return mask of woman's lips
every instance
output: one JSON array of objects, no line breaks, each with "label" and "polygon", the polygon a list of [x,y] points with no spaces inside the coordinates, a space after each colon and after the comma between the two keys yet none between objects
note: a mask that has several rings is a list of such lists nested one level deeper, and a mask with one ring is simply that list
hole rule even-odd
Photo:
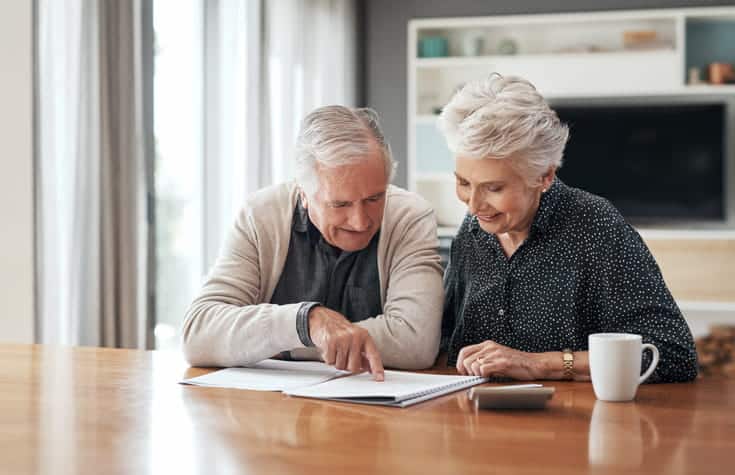
[{"label": "woman's lips", "polygon": [[499,217],[500,217],[502,213],[496,213],[498,214],[490,215],[477,215],[478,219],[484,222],[491,222],[495,220]]}]

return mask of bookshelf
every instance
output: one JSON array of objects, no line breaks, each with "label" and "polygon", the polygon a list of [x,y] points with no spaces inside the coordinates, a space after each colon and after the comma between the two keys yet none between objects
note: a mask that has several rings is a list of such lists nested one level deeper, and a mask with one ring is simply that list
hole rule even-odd
[{"label": "bookshelf", "polygon": [[[694,101],[723,97],[735,98],[735,84],[709,84],[707,76],[709,64],[715,62],[735,64],[735,7],[696,8],[460,18],[413,19],[408,24],[408,187],[426,197],[435,208],[443,242],[454,234],[466,210],[454,195],[453,159],[436,125],[438,112],[456,90],[467,81],[498,72],[505,75],[520,75],[530,80],[551,103],[575,102],[661,97]],[[728,269],[735,268],[735,231],[728,226],[699,229],[639,230],[660,263],[665,278],[697,334],[709,323],[735,320],[735,276]],[[727,151],[728,168],[735,171],[735,145]],[[692,82],[691,68],[699,68],[699,82]],[[431,42],[441,44],[432,50],[423,46]],[[699,261],[696,272],[690,272]]]}]

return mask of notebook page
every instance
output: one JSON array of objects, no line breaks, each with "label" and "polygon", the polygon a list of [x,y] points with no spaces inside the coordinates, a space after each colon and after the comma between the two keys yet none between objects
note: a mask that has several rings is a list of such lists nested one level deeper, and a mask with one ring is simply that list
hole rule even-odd
[{"label": "notebook page", "polygon": [[440,375],[395,371],[385,371],[385,379],[382,383],[374,381],[371,374],[365,373],[331,380],[318,385],[285,391],[287,394],[295,396],[331,399],[336,398],[383,398],[398,401],[415,398],[428,394],[435,393],[439,395],[444,391],[448,392],[484,382],[486,378],[467,376]]},{"label": "notebook page", "polygon": [[268,359],[246,368],[240,367],[223,369],[204,375],[184,380],[180,383],[202,386],[268,391],[281,391],[303,387],[321,383],[348,373],[319,362],[282,361]]}]

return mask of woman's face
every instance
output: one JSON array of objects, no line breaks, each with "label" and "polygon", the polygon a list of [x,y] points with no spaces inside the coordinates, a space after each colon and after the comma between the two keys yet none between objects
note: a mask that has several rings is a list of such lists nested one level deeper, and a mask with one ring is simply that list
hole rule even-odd
[{"label": "woman's face", "polygon": [[510,166],[507,159],[473,159],[457,157],[455,173],[456,179],[456,190],[458,198],[467,205],[470,213],[478,218],[479,225],[487,232],[494,234],[528,232],[537,210],[542,189],[547,189],[554,177],[553,172],[539,179],[537,186],[530,187],[518,172]]}]

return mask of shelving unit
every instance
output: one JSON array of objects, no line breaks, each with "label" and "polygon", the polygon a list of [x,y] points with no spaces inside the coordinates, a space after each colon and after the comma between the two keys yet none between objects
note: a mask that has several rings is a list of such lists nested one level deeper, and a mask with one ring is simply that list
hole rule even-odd
[{"label": "shelving unit", "polygon": [[[699,66],[704,76],[705,65],[715,61],[735,63],[735,25],[735,7],[714,7],[710,8],[624,11],[591,13],[431,19],[411,20],[408,30],[408,123],[408,187],[426,193],[426,197],[436,206],[441,225],[455,225],[461,217],[461,207],[447,202],[448,198],[444,191],[452,180],[452,159],[436,126],[436,115],[457,88],[468,80],[486,76],[493,72],[520,75],[530,80],[548,100],[559,102],[566,100],[668,96],[689,97],[735,96],[735,85],[687,84],[688,69]],[[429,37],[442,37],[449,43],[446,57],[419,57],[419,41]],[[655,32],[655,39],[647,44],[632,45],[624,43],[626,32]],[[516,54],[498,54],[500,43],[510,41],[518,48]],[[476,55],[463,51],[468,40],[481,43]]]},{"label": "shelving unit", "polygon": [[[735,6],[565,14],[429,19],[410,20],[408,29],[408,186],[428,199],[436,210],[443,242],[455,233],[466,209],[454,193],[453,159],[436,125],[438,112],[461,84],[496,72],[506,75],[519,75],[529,79],[552,105],[573,101],[577,104],[640,98],[675,98],[690,102],[725,99],[731,102],[735,99],[735,84],[689,84],[690,68],[700,68],[702,82],[706,80],[706,65],[715,62],[735,64]],[[716,228],[639,230],[659,262],[665,278],[695,332],[700,334],[711,322],[735,322],[735,272],[727,269],[735,269],[735,229],[720,226]],[[419,41],[431,37],[441,37],[448,43],[445,57],[419,57]],[[735,176],[735,131],[730,131],[727,167],[731,178]],[[647,44],[625,43],[626,32],[642,32],[655,37]],[[516,50],[514,54],[499,54],[510,45]]]}]

